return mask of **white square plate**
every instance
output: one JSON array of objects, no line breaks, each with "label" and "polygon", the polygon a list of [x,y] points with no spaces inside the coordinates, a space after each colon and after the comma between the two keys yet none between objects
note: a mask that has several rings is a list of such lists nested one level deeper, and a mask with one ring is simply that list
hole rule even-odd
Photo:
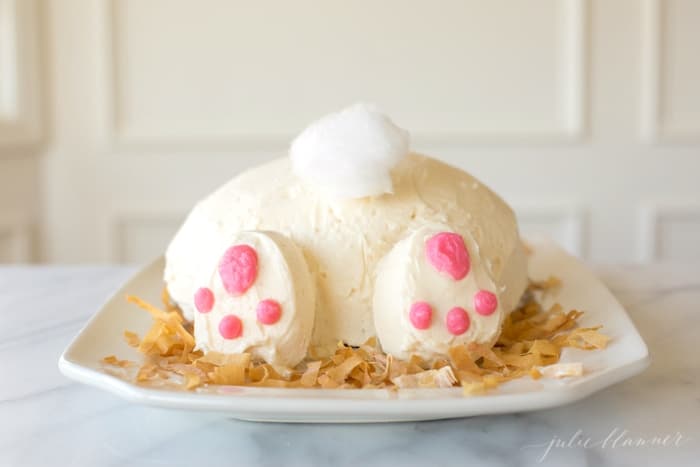
[{"label": "white square plate", "polygon": [[611,293],[584,265],[548,240],[529,242],[533,249],[529,265],[531,279],[544,279],[553,274],[564,282],[561,290],[547,301],[556,301],[567,307],[586,311],[580,322],[582,326],[604,325],[604,332],[612,338],[610,344],[605,350],[589,351],[566,348],[562,352],[561,362],[583,362],[585,376],[558,380],[522,378],[505,384],[483,396],[463,397],[461,389],[363,390],[286,389],[219,386],[201,388],[193,392],[142,387],[106,373],[101,367],[100,360],[110,354],[126,359],[141,361],[141,356],[124,342],[123,331],[128,329],[142,335],[150,327],[151,319],[148,314],[127,303],[124,298],[126,294],[134,294],[158,304],[162,284],[163,258],[159,259],[137,273],[92,317],[60,357],[59,367],[65,375],[78,381],[104,389],[134,402],[169,408],[216,411],[234,418],[263,421],[300,422],[380,422],[439,419],[489,414],[532,411],[570,403],[641,372],[649,363],[648,349],[624,309]]}]

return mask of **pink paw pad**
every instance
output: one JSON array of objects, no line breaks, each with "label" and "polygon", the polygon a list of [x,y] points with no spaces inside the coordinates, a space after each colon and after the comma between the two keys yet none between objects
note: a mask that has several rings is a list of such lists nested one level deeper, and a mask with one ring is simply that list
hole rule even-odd
[{"label": "pink paw pad", "polygon": [[431,324],[433,311],[431,306],[425,302],[415,302],[411,307],[409,313],[409,318],[412,324],[416,329],[423,330],[429,328]]},{"label": "pink paw pad", "polygon": [[470,320],[466,310],[460,307],[455,307],[450,309],[446,316],[446,325],[449,332],[454,335],[460,335],[466,332],[469,328],[470,324]]},{"label": "pink paw pad", "polygon": [[276,323],[280,319],[281,313],[281,308],[280,304],[276,301],[271,299],[267,299],[260,302],[257,306],[256,311],[256,315],[259,322],[266,325],[270,325]]},{"label": "pink paw pad", "polygon": [[485,290],[480,290],[474,295],[473,302],[474,307],[476,312],[483,316],[487,316],[493,313],[496,309],[498,305],[498,300],[495,294]]},{"label": "pink paw pad", "polygon": [[209,288],[203,287],[199,288],[195,294],[194,301],[196,309],[201,313],[208,313],[213,307],[215,301],[213,292]]},{"label": "pink paw pad", "polygon": [[219,273],[225,289],[228,293],[235,295],[241,295],[247,291],[256,280],[258,262],[257,253],[250,245],[236,245],[228,249],[224,254],[219,264]]},{"label": "pink paw pad", "polygon": [[428,239],[426,243],[425,250],[427,259],[432,266],[438,271],[447,274],[455,280],[460,280],[468,275],[470,268],[470,257],[462,237],[455,233],[445,232],[441,232]]},{"label": "pink paw pad", "polygon": [[222,337],[226,339],[234,339],[240,337],[242,333],[243,326],[241,321],[236,315],[229,314],[222,318],[219,324],[219,331]]}]

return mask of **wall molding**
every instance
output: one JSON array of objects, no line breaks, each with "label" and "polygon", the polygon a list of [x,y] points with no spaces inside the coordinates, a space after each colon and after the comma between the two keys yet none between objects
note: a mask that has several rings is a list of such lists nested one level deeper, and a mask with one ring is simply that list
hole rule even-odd
[{"label": "wall molding", "polygon": [[3,76],[0,76],[0,146],[8,146],[12,147],[33,145],[39,143],[41,128],[40,108],[39,63],[37,12],[36,0],[0,0],[0,67],[3,71]]},{"label": "wall molding", "polygon": [[692,220],[697,221],[700,225],[700,203],[696,200],[680,200],[678,201],[650,202],[642,204],[638,211],[638,229],[639,235],[637,243],[637,257],[639,262],[654,262],[662,260],[661,255],[661,243],[660,232],[663,222],[677,220]]},{"label": "wall molding", "polygon": [[700,126],[681,128],[675,128],[668,125],[664,120],[661,108],[663,96],[663,54],[665,7],[665,2],[661,0],[644,0],[642,10],[641,41],[642,45],[641,64],[641,112],[640,131],[642,139],[649,143],[673,142],[684,143],[695,143],[700,142]]},{"label": "wall molding", "polygon": [[[125,122],[119,104],[124,91],[119,85],[118,45],[119,41],[118,19],[120,6],[117,0],[101,0],[100,4],[103,29],[102,82],[105,99],[104,106],[103,138],[108,152],[124,150],[151,152],[185,152],[195,150],[229,151],[234,150],[284,150],[294,136],[292,130],[288,133],[249,134],[233,131],[213,131],[205,126],[193,130],[187,134],[157,123],[139,124]],[[527,128],[518,124],[496,131],[486,131],[474,128],[456,132],[412,132],[412,138],[417,145],[506,144],[569,143],[580,140],[585,134],[587,117],[588,0],[562,0],[563,7],[557,27],[562,32],[559,69],[564,88],[559,97],[559,127]]]},{"label": "wall molding", "polygon": [[561,245],[572,253],[581,258],[585,258],[588,254],[589,247],[588,210],[586,207],[577,203],[563,203],[539,202],[538,203],[520,204],[513,206],[520,224],[544,222],[556,222],[562,225],[566,230],[564,241],[565,245]]},{"label": "wall molding", "polygon": [[641,70],[641,87],[642,93],[640,97],[641,111],[640,129],[642,138],[649,142],[654,142],[658,140],[660,130],[659,126],[660,114],[659,110],[660,98],[660,68],[659,64],[661,51],[660,36],[661,21],[660,14],[661,6],[659,0],[644,0],[642,11],[641,39],[642,43]]},{"label": "wall molding", "polygon": [[[147,206],[118,210],[105,217],[106,227],[105,232],[107,237],[105,242],[108,250],[107,255],[107,259],[112,262],[120,263],[124,263],[128,261],[128,257],[127,253],[128,247],[126,238],[130,225],[151,225],[155,228],[177,226],[182,224],[187,214],[187,211],[180,211],[169,208],[162,209],[157,207],[151,207]],[[165,254],[164,250],[159,254]],[[158,255],[157,252],[154,257]]]}]

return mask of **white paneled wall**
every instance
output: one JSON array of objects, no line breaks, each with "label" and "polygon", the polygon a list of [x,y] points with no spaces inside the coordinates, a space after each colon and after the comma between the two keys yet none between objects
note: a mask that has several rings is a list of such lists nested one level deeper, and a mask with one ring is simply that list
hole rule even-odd
[{"label": "white paneled wall", "polygon": [[[37,102],[23,97],[29,118],[22,120],[26,132],[0,126],[0,183],[9,179],[18,201],[0,204],[0,261],[37,255],[26,226],[39,219],[41,257],[51,261],[104,261],[141,262],[160,253],[193,203],[244,168],[283,155],[290,139],[312,119],[358,100],[375,101],[411,132],[415,148],[469,170],[503,195],[517,210],[524,233],[551,235],[573,253],[598,262],[700,261],[700,59],[700,2],[693,0],[439,0],[330,1],[148,0],[38,0],[38,21],[31,23],[32,14],[4,14],[25,1],[0,0],[0,37],[8,36],[6,23],[30,30],[29,24],[40,25],[46,72],[31,74],[18,86],[25,97],[40,75],[46,91],[47,144],[40,159],[29,155],[7,176],[8,136],[31,134],[30,142],[38,138]],[[5,69],[29,70],[33,47],[13,48],[0,40],[0,90],[8,87]],[[1,91],[0,106],[9,101]]]},{"label": "white paneled wall", "polygon": [[137,263],[151,257],[155,254],[162,253],[164,243],[174,235],[182,220],[183,215],[164,215],[158,212],[139,214],[133,212],[127,215],[117,218],[111,228],[114,233],[111,243],[113,250],[110,255],[115,262]]},{"label": "white paneled wall", "polygon": [[700,2],[693,0],[646,0],[644,11],[644,46],[643,57],[644,93],[642,97],[644,128],[647,138],[651,141],[688,142],[700,143],[700,63],[697,49],[700,19]]},{"label": "white paneled wall", "polygon": [[399,0],[342,2],[320,2],[316,0],[282,1],[114,1],[104,9],[105,55],[108,90],[109,130],[119,143],[150,145],[223,142],[235,147],[248,143],[286,143],[307,121],[356,99],[380,101],[423,141],[468,143],[487,138],[497,141],[527,138],[550,140],[578,135],[582,122],[584,0],[518,2],[442,1],[435,4]]},{"label": "white paneled wall", "polygon": [[39,162],[38,157],[42,123],[40,116],[41,93],[39,75],[40,71],[39,38],[39,15],[34,0],[0,0],[0,262],[26,262],[36,258],[37,248],[35,237],[39,213]]}]

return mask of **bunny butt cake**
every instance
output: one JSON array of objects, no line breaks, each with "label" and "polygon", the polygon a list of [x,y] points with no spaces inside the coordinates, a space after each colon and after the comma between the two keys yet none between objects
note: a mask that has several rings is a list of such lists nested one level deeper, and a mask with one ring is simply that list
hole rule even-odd
[{"label": "bunny butt cake", "polygon": [[289,156],[241,173],[195,206],[167,249],[164,277],[168,292],[186,318],[193,321],[196,347],[204,352],[246,353],[278,367],[291,368],[301,362],[313,348],[314,355],[329,355],[339,342],[357,346],[375,336],[385,353],[404,360],[415,354],[428,361],[445,355],[452,346],[471,343],[492,344],[499,336],[504,317],[516,307],[527,285],[527,262],[513,210],[499,197],[467,172],[409,150],[409,135],[371,105],[358,104],[314,122],[293,141]]}]

